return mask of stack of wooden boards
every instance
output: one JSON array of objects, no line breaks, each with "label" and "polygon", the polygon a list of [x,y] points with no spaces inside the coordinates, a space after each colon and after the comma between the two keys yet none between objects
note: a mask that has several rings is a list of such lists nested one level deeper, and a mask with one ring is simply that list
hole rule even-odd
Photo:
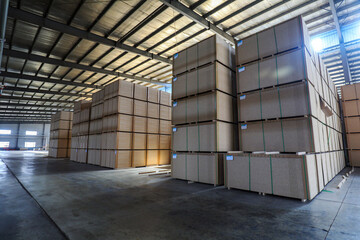
[{"label": "stack of wooden boards", "polygon": [[[306,27],[301,17],[298,17],[256,34],[238,42],[236,47],[237,65],[237,77],[240,150],[248,153],[236,155],[227,155],[227,186],[230,187],[302,199],[311,199],[319,193],[323,188],[345,165],[342,140],[340,112],[338,102],[338,98],[335,87],[321,59],[312,49]],[[245,181],[244,176],[249,176]]]},{"label": "stack of wooden boards", "polygon": [[91,111],[90,118],[89,134],[88,153],[88,159],[87,163],[95,165],[101,165],[101,154],[102,138],[102,134],[104,101],[104,96],[105,90],[100,90],[92,95]]},{"label": "stack of wooden boards", "polygon": [[[308,33],[302,18],[298,17],[236,42],[236,68],[237,110],[232,113],[237,115],[238,131],[238,148],[241,152],[223,154],[225,183],[227,187],[302,199],[311,199],[319,193],[324,187],[345,165],[342,138],[340,111],[336,89],[320,57],[311,49]],[[192,130],[181,134],[187,137],[190,131],[193,135],[189,138],[183,137],[181,149],[197,146],[193,132],[197,132]],[[216,103],[221,103],[221,107],[216,108],[215,114],[219,108],[223,112],[219,115],[209,114],[220,119],[228,116],[225,109],[232,109],[230,101],[219,101],[216,97]],[[174,74],[176,80],[173,85],[173,97],[182,86],[178,84],[179,77],[175,70],[180,64],[176,61],[175,57],[180,57],[180,53],[174,56]],[[191,102],[186,108],[186,118],[199,118],[199,112]],[[225,134],[221,143],[233,141],[231,134]],[[196,166],[186,166],[185,175],[190,171],[196,172]],[[175,100],[173,110],[174,116],[179,105],[179,100]],[[175,178],[182,178],[176,171],[176,164],[173,168]],[[193,57],[193,51],[189,47],[187,57]],[[207,135],[208,141],[220,138]],[[180,145],[174,145],[173,151],[178,151]],[[223,149],[219,151],[227,151],[236,149],[232,148],[228,150]],[[174,118],[175,124],[180,119]],[[175,144],[177,137],[173,134]],[[223,82],[225,78],[218,78]],[[180,128],[176,126],[177,133]],[[185,90],[189,88],[187,83]],[[222,130],[222,134],[227,131]]]},{"label": "stack of wooden boards", "polygon": [[360,83],[350,85],[346,85],[341,87],[342,104],[343,108],[343,114],[345,123],[347,142],[347,147],[350,164],[352,166],[360,167]]},{"label": "stack of wooden boards", "polygon": [[58,112],[51,117],[50,133],[49,152],[49,157],[61,158],[65,158],[70,157],[70,150],[71,142],[72,128],[73,112],[68,112],[62,111]]},{"label": "stack of wooden boards", "polygon": [[70,159],[77,162],[86,163],[88,157],[88,153],[87,149],[88,149],[90,117],[91,109],[91,102],[85,100],[79,101],[74,103],[74,114],[73,118],[72,137],[71,152]]},{"label": "stack of wooden boards", "polygon": [[236,111],[235,72],[235,62],[234,49],[219,37],[213,36],[175,55],[173,69],[174,75],[172,93],[172,151],[172,175],[176,178],[218,185],[223,183],[223,161],[221,152],[236,150],[237,146],[236,139]]},{"label": "stack of wooden boards", "polygon": [[106,86],[104,96],[104,105],[102,135],[101,160],[101,165],[104,166],[114,168],[137,167],[155,165],[169,164],[170,158],[171,130],[170,126],[171,112],[171,103],[170,94],[156,89],[125,81],[117,81]]},{"label": "stack of wooden boards", "polygon": [[171,132],[171,102],[170,93],[125,81],[120,80],[107,85],[105,89],[93,94],[93,99],[91,105],[89,131],[87,135],[88,142],[84,143],[87,139],[78,139],[81,146],[86,145],[88,155],[86,163],[112,168],[140,167],[144,166],[170,164]]}]

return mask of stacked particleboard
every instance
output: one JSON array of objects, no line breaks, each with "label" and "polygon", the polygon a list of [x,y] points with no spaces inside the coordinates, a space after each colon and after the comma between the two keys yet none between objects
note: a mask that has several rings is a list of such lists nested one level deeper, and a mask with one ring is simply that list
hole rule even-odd
[{"label": "stacked particleboard", "polygon": [[300,16],[237,42],[236,50],[237,66],[237,91],[239,130],[239,149],[249,154],[226,154],[226,169],[227,186],[230,187],[302,199],[312,199],[345,165],[342,138],[340,114],[336,89],[321,59],[310,47],[308,33]]},{"label": "stacked particleboard", "polygon": [[49,157],[61,158],[65,158],[70,157],[71,136],[72,134],[72,126],[73,112],[68,112],[62,111],[58,112],[51,117],[50,133],[49,152]]},{"label": "stacked particleboard", "polygon": [[88,159],[88,149],[89,133],[90,121],[91,105],[91,101],[82,100],[84,101],[74,102],[74,114],[73,119],[72,136],[71,151],[70,160],[83,163],[87,163]]},{"label": "stacked particleboard", "polygon": [[360,167],[360,83],[350,85],[346,85],[341,87],[341,96],[345,126],[346,129],[347,147],[350,164],[352,166]]},{"label": "stacked particleboard", "polygon": [[185,50],[174,55],[173,67],[172,104],[172,176],[176,178],[218,185],[223,183],[223,161],[221,152],[236,150],[238,145],[236,139],[236,117],[235,62],[234,49],[221,38],[213,36]]},{"label": "stacked particleboard", "polygon": [[91,111],[90,116],[89,134],[88,149],[88,159],[87,163],[95,165],[101,165],[101,151],[103,123],[104,96],[106,90],[100,90],[92,95]]},{"label": "stacked particleboard", "polygon": [[102,122],[101,155],[101,165],[107,167],[115,168],[136,167],[169,164],[170,160],[171,130],[171,117],[170,94],[163,91],[124,81],[117,81],[106,86],[104,94],[104,106]]}]

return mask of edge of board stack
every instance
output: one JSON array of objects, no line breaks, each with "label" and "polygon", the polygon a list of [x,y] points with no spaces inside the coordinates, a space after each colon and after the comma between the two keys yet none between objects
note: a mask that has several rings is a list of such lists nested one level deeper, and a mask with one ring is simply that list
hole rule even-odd
[{"label": "edge of board stack", "polygon": [[357,84],[345,85],[341,87],[341,94],[342,98],[341,100],[346,132],[347,148],[349,159],[350,165],[356,167],[360,167],[360,85],[358,82]]},{"label": "edge of board stack", "polygon": [[50,134],[49,149],[49,157],[60,158],[66,158],[70,157],[71,142],[73,113],[66,111],[61,111],[51,116]]},{"label": "edge of board stack", "polygon": [[[213,102],[199,98],[199,86],[203,86],[201,81],[193,82],[192,79],[200,79],[205,73],[195,74],[191,71],[200,71],[202,67],[193,60],[194,56],[207,55],[204,53],[193,54],[198,44],[174,55],[173,106],[173,178],[210,183],[215,182],[203,181],[210,173],[201,173],[202,166],[211,169],[213,179],[224,177],[226,187],[256,192],[310,200],[317,195],[332,178],[344,168],[345,162],[343,147],[339,99],[334,85],[321,58],[312,50],[308,33],[303,20],[300,16],[243,39],[236,43],[236,83],[229,92],[223,90],[223,85],[229,86],[222,73],[216,82],[216,91],[210,91],[208,96],[215,96]],[[209,136],[209,130],[203,130],[206,137],[200,138],[199,145],[196,140],[198,136],[203,136],[201,131],[196,131],[196,127],[200,128],[199,118],[219,122],[228,121],[232,118],[237,124],[237,131],[222,129],[219,142],[223,144],[237,142],[237,147],[214,149],[226,152],[216,157],[217,161],[211,167],[207,166],[199,155],[202,149],[202,140],[218,139],[219,135]],[[224,92],[236,97],[234,110],[232,101],[222,96]],[[188,159],[182,156],[184,151],[192,154]],[[207,104],[198,108],[199,102]],[[213,52],[208,46],[205,52]],[[219,179],[215,184],[222,184]],[[175,135],[179,135],[180,142]],[[240,141],[231,141],[236,138]]]},{"label": "edge of board stack", "polygon": [[106,88],[93,94],[93,98],[87,109],[89,109],[88,114],[89,125],[86,133],[86,137],[79,134],[78,142],[78,146],[83,146],[87,153],[86,161],[80,161],[89,164],[118,169],[116,168],[140,167],[154,165],[170,164],[171,127],[171,101],[169,93],[137,84],[127,81],[117,80],[104,87]]}]

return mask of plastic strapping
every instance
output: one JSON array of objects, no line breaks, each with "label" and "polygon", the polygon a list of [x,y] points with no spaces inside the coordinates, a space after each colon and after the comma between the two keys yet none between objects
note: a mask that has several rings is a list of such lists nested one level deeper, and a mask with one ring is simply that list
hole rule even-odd
[{"label": "plastic strapping", "polygon": [[[219,151],[218,148],[218,140],[217,135],[218,137],[217,130],[218,130],[217,126],[218,122],[216,121],[214,122],[215,126],[215,150],[213,151]],[[216,94],[215,97],[215,112],[217,112],[217,103]]]},{"label": "plastic strapping", "polygon": [[224,154],[225,158],[223,160],[224,176],[224,186],[227,187],[228,187],[228,183],[227,185],[228,182],[227,171],[227,165],[228,167],[227,160],[227,156],[228,155]]},{"label": "plastic strapping", "polygon": [[186,126],[186,151],[188,151],[188,126]]},{"label": "plastic strapping", "polygon": [[[283,127],[283,122],[281,118],[280,120],[282,136],[283,151],[285,152],[284,134]],[[280,117],[282,118],[282,113],[281,100],[279,87],[277,87],[278,96],[279,104]],[[278,65],[277,58],[277,54],[275,57],[276,67],[276,71],[277,85],[279,85]],[[275,41],[276,48],[276,52],[278,52],[277,38],[275,28],[273,28]]]},{"label": "plastic strapping", "polygon": [[[201,142],[200,137],[200,129],[199,124],[197,124],[197,128],[198,134],[197,139],[198,137],[198,151],[200,151],[200,146]],[[199,123],[199,105],[198,96],[196,96],[197,100],[197,120]],[[197,70],[197,93],[199,93],[199,72],[197,68],[196,72]],[[197,50],[198,52],[198,47]]]},{"label": "plastic strapping", "polygon": [[213,184],[217,185],[218,183],[218,170],[219,158],[219,154],[214,154],[215,160],[215,183]]},{"label": "plastic strapping", "polygon": [[[260,89],[260,61],[256,62],[258,63],[258,86]],[[257,35],[256,33],[257,48],[258,59],[260,58],[259,49],[259,48],[258,33]]]},{"label": "plastic strapping", "polygon": [[198,182],[200,182],[199,177],[199,171],[200,173],[199,168],[199,154],[197,154],[197,172],[198,178]]},{"label": "plastic strapping", "polygon": [[250,152],[248,156],[249,164],[249,191],[251,191],[251,159]]},{"label": "plastic strapping", "polygon": [[[199,76],[198,78],[199,74],[199,70],[198,68],[196,69],[197,73],[197,93],[199,93]],[[197,43],[196,47],[197,53],[197,60],[196,58],[197,64],[197,68],[199,65],[199,48]]]},{"label": "plastic strapping", "polygon": [[307,98],[308,107],[309,119],[308,117],[309,125],[310,139],[311,147],[310,151],[315,151],[314,146],[313,134],[311,120],[311,115],[310,102],[309,87],[306,71],[306,63],[305,58],[306,58],[305,54],[305,50],[303,48],[302,50],[303,62],[303,66],[305,81],[306,90]]},{"label": "plastic strapping", "polygon": [[[306,71],[306,63],[305,58],[306,60],[305,51],[306,51],[304,41],[303,36],[304,35],[300,34],[302,42],[301,47],[302,45],[302,50],[303,62],[303,66],[305,82],[307,98],[309,115],[311,115],[310,104],[310,99],[309,92],[308,81]],[[313,134],[311,122],[311,117],[309,117],[309,126],[310,136],[311,146],[311,150],[315,151],[314,146]],[[299,23],[300,27],[302,24],[300,18],[298,18]]]},{"label": "plastic strapping", "polygon": [[[263,119],[262,112],[262,99],[261,90],[259,90],[260,102],[260,109],[261,119]],[[263,138],[263,142],[264,152],[266,148],[265,145],[265,141],[264,128],[264,124],[262,120],[262,130]],[[257,62],[258,66],[258,86],[260,89],[260,61]],[[256,34],[257,46],[258,59],[259,57],[260,59],[259,50],[259,45],[258,38],[258,34]]]},{"label": "plastic strapping", "polygon": [[302,156],[303,162],[304,172],[305,182],[305,186],[307,199],[309,199],[308,188],[307,173],[305,163],[305,155]]},{"label": "plastic strapping", "polygon": [[[188,126],[186,126],[186,151],[188,151]],[[185,101],[186,107],[185,105],[186,109],[185,111],[186,111],[185,117],[186,115],[186,123],[187,121],[187,98]],[[186,72],[186,85],[185,83],[186,87],[186,94],[187,92],[187,84],[188,76]]]},{"label": "plastic strapping", "polygon": [[271,180],[271,188],[272,194],[274,194],[273,189],[273,181],[272,166],[272,159],[270,154],[269,158],[270,156],[270,166]]},{"label": "plastic strapping", "polygon": [[187,180],[188,179],[187,174],[187,152],[185,155],[185,179]]},{"label": "plastic strapping", "polygon": [[[185,121],[186,123],[188,119],[186,118],[188,117],[187,114],[187,104],[188,100],[186,97],[185,102]],[[186,82],[185,86],[186,90],[186,95],[187,93],[187,85],[188,77],[188,73],[186,73]]]}]

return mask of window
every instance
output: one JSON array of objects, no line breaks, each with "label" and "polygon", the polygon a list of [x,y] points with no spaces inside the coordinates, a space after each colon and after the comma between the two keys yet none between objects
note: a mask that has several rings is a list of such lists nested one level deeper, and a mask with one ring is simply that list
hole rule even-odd
[{"label": "window", "polygon": [[0,142],[0,148],[9,148],[9,142]]},{"label": "window", "polygon": [[28,148],[34,148],[36,144],[36,142],[25,142],[25,147]]},{"label": "window", "polygon": [[4,134],[8,135],[11,134],[11,130],[1,130],[0,128],[0,134]]},{"label": "window", "polygon": [[26,131],[26,135],[36,136],[37,135],[37,131]]}]

